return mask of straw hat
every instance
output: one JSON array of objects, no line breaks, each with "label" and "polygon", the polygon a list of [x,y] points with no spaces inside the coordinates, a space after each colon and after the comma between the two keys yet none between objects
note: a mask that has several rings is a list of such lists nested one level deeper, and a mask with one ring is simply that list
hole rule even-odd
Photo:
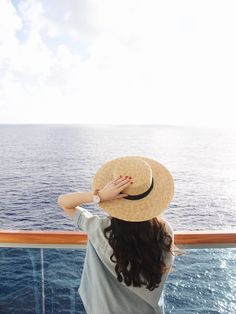
[{"label": "straw hat", "polygon": [[130,196],[112,200],[99,202],[99,205],[103,210],[111,216],[127,221],[143,221],[148,220],[162,213],[168,206],[174,195],[174,182],[171,174],[166,167],[155,160],[146,157],[138,156],[126,156],[114,159],[107,162],[98,169],[93,179],[92,186],[93,190],[98,189],[102,189],[109,181],[116,179],[119,175],[132,177],[133,184],[121,192],[126,193]]}]

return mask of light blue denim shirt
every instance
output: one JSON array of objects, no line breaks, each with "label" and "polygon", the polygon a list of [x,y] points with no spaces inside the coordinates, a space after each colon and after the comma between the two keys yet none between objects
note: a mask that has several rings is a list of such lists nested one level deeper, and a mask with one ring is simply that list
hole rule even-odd
[{"label": "light blue denim shirt", "polygon": [[[145,288],[145,286],[140,287],[126,286],[123,280],[121,283],[117,279],[117,275],[115,271],[115,264],[110,260],[113,250],[104,235],[103,230],[110,225],[110,218],[107,216],[101,216],[90,213],[87,209],[77,206],[73,221],[78,228],[88,234],[88,241],[86,249],[86,253],[80,285],[78,291],[83,302],[87,314],[164,314],[164,285],[169,273],[163,275],[159,287],[151,291]],[[166,255],[165,263],[169,266],[173,264],[175,256],[171,254]],[[174,240],[174,235],[172,227],[167,221],[162,218],[165,221],[167,230]]]}]

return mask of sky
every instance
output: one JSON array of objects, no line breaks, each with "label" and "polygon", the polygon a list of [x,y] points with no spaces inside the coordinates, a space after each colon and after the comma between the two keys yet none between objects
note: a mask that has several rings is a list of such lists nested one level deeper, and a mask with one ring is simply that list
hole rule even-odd
[{"label": "sky", "polygon": [[67,123],[78,124],[82,123],[109,124],[155,124],[226,128],[236,128],[234,109],[236,102],[236,51],[235,38],[236,32],[235,1],[199,0],[176,1],[138,0],[49,0],[0,0],[0,124],[27,123]]}]

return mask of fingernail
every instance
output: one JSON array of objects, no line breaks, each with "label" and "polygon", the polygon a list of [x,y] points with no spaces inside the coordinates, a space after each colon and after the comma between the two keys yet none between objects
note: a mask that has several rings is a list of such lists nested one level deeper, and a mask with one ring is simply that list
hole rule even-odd
[{"label": "fingernail", "polygon": [[133,184],[133,182],[130,183]]},{"label": "fingernail", "polygon": [[122,175],[119,176],[122,177]]},{"label": "fingernail", "polygon": [[133,177],[129,176],[129,180],[130,179]]},{"label": "fingernail", "polygon": [[128,176],[125,176],[125,178],[128,178]]}]

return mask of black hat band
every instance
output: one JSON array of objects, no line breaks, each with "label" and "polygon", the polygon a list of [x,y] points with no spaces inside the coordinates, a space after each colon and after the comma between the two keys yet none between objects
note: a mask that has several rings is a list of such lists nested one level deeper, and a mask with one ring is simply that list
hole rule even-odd
[{"label": "black hat band", "polygon": [[143,193],[135,195],[128,195],[127,197],[123,197],[123,198],[131,200],[137,200],[141,199],[145,197],[150,193],[153,188],[154,184],[154,181],[152,177],[152,181],[151,185],[148,190]]}]

